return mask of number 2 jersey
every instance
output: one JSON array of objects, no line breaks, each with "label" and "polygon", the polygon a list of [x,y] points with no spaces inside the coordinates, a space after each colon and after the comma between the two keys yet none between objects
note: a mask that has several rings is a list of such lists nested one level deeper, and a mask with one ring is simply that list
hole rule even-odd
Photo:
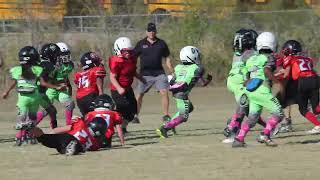
[{"label": "number 2 jersey", "polygon": [[74,81],[77,86],[76,98],[79,99],[83,97],[93,93],[98,94],[97,82],[97,78],[104,78],[106,74],[105,70],[103,66],[99,66],[77,72],[74,76]]},{"label": "number 2 jersey", "polygon": [[81,144],[85,149],[86,150],[94,151],[99,149],[100,147],[97,141],[91,134],[85,122],[84,122],[80,117],[74,120],[73,118],[73,121],[71,125],[71,130],[67,132],[69,134],[75,137]]},{"label": "number 2 jersey", "polygon": [[108,127],[105,136],[108,139],[110,139],[114,133],[114,126],[117,124],[122,124],[122,119],[119,113],[118,112],[109,110],[105,108],[96,108],[95,110],[88,113],[85,118],[86,123],[87,123],[91,122],[93,118],[97,117],[101,117],[105,119],[107,123]]},{"label": "number 2 jersey", "polygon": [[284,60],[283,64],[283,68],[291,67],[291,70],[290,75],[293,80],[296,80],[301,77],[310,77],[315,76],[317,75],[313,68],[313,61],[311,58],[303,56],[297,56],[291,55],[293,56],[287,56]]}]

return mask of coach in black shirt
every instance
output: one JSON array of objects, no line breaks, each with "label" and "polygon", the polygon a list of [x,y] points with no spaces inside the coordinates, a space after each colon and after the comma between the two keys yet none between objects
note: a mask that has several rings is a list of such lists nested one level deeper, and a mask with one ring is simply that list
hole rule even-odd
[{"label": "coach in black shirt", "polygon": [[[145,79],[147,83],[144,84],[139,82],[137,90],[137,96],[138,114],[140,111],[144,94],[154,85],[155,87],[160,93],[162,97],[163,119],[165,121],[171,120],[168,112],[169,106],[168,88],[169,88],[168,80],[164,70],[162,66],[162,60],[164,59],[170,73],[173,73],[173,69],[171,63],[171,59],[169,58],[170,52],[168,46],[164,40],[160,39],[156,36],[157,31],[155,23],[149,23],[147,26],[147,37],[139,41],[134,49],[137,56],[140,56],[140,73]],[[137,114],[133,122],[139,123],[138,115]]]}]

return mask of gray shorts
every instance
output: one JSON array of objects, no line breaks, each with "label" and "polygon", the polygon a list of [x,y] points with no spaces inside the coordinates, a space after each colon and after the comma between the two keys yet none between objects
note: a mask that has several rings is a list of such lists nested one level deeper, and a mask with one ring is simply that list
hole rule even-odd
[{"label": "gray shorts", "polygon": [[164,89],[168,90],[169,89],[169,85],[167,76],[164,74],[160,74],[162,75],[154,76],[142,76],[144,77],[147,83],[145,84],[139,81],[138,84],[137,89],[137,93],[143,94],[149,91],[150,88],[154,85],[157,90],[159,91]]}]

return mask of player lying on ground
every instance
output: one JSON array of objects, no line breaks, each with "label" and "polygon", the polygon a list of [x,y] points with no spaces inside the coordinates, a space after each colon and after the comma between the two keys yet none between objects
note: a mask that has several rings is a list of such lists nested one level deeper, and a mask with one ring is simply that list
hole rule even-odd
[{"label": "player lying on ground", "polygon": [[180,56],[181,64],[177,65],[174,70],[174,75],[170,81],[170,90],[173,94],[173,96],[176,100],[178,112],[175,114],[171,120],[167,122],[158,129],[156,130],[158,135],[162,138],[168,138],[167,132],[173,128],[174,128],[180,124],[187,121],[190,113],[193,111],[193,106],[188,96],[192,89],[199,80],[202,86],[208,85],[212,81],[212,76],[208,74],[206,79],[203,78],[204,72],[204,68],[200,64],[200,53],[197,47],[191,46],[185,46],[180,52]]},{"label": "player lying on ground", "polygon": [[248,81],[246,84],[246,95],[249,101],[249,114],[248,119],[241,124],[241,128],[238,134],[236,135],[235,140],[232,145],[232,147],[245,147],[246,145],[244,141],[246,136],[250,129],[254,127],[262,113],[262,108],[266,108],[271,114],[271,116],[268,120],[266,126],[261,134],[258,139],[259,142],[264,143],[268,146],[277,146],[277,144],[272,141],[270,137],[270,134],[277,125],[284,117],[282,109],[280,104],[276,97],[274,97],[271,91],[271,81],[274,83],[279,83],[278,79],[272,74],[275,69],[275,58],[272,53],[276,51],[276,40],[273,34],[269,32],[262,32],[257,38],[257,48],[258,54],[253,56],[247,60],[246,67],[248,70]]},{"label": "player lying on ground", "polygon": [[102,145],[104,141],[107,128],[108,125],[104,118],[100,117],[95,117],[87,124],[79,117],[72,118],[72,123],[73,124],[53,129],[54,134],[45,134],[40,128],[36,127],[31,130],[31,131],[35,136],[40,143],[47,147],[51,148],[55,148],[60,154],[71,155],[76,155],[83,152],[88,151],[95,151],[99,149]]}]

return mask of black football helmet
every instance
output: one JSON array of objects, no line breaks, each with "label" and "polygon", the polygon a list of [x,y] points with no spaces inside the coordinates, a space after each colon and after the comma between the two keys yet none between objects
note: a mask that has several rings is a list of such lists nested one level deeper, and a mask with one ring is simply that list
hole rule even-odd
[{"label": "black football helmet", "polygon": [[92,130],[90,131],[94,134],[92,134],[95,138],[104,137],[105,137],[105,133],[108,127],[108,125],[105,119],[101,117],[95,117],[95,119],[94,117],[90,123],[89,121],[88,128]]},{"label": "black football helmet", "polygon": [[97,66],[99,66],[101,63],[102,59],[94,52],[89,51],[89,52],[84,53],[81,58],[80,61],[82,69],[86,70],[87,69]]},{"label": "black football helmet", "polygon": [[236,32],[233,43],[233,47],[234,51],[238,52],[242,52],[249,49],[255,48],[256,43],[256,39],[258,35],[257,32],[251,29],[241,29]]},{"label": "black football helmet", "polygon": [[287,56],[290,55],[295,55],[300,52],[302,52],[302,47],[300,43],[296,40],[289,40],[285,42],[282,48],[282,51],[283,55]]},{"label": "black football helmet", "polygon": [[114,103],[112,99],[109,95],[105,94],[98,96],[94,102],[94,108],[106,108],[112,110],[114,109]]},{"label": "black football helmet", "polygon": [[18,54],[19,58],[20,65],[21,64],[36,64],[40,59],[39,53],[37,51],[34,47],[30,46],[26,46],[21,49],[20,50]]},{"label": "black football helmet", "polygon": [[48,44],[43,45],[40,51],[40,56],[42,59],[49,60],[51,63],[56,64],[59,56],[60,56],[61,52],[59,46],[55,45],[57,44],[52,43],[48,43]]}]

